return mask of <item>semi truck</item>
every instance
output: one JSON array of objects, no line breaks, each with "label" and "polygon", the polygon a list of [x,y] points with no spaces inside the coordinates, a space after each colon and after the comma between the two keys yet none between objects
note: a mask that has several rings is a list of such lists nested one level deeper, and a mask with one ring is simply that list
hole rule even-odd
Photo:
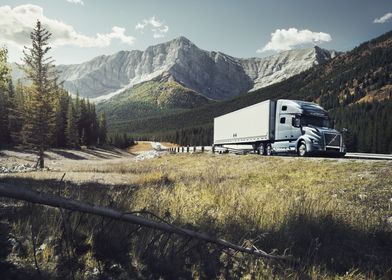
[{"label": "semi truck", "polygon": [[230,146],[235,145],[251,145],[254,151],[263,155],[269,155],[281,153],[294,153],[302,157],[317,154],[321,154],[333,156],[344,156],[346,152],[342,133],[334,129],[334,121],[329,117],[328,112],[316,103],[295,100],[279,99],[277,100],[267,100],[218,117],[214,118],[214,139],[213,148]]}]

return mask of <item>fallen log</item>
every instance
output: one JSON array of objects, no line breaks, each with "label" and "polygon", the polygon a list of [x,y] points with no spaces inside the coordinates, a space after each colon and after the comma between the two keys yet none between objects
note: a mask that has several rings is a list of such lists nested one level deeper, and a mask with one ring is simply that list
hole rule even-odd
[{"label": "fallen log", "polygon": [[135,224],[169,233],[174,233],[179,235],[197,239],[210,243],[216,244],[222,247],[264,258],[280,260],[293,260],[291,256],[277,255],[268,254],[267,252],[258,249],[254,246],[250,247],[246,247],[240,246],[222,239],[213,237],[205,233],[202,233],[175,226],[168,223],[153,221],[143,217],[138,216],[134,214],[125,213],[114,209],[90,204],[80,201],[74,200],[51,194],[40,192],[26,188],[9,184],[0,183],[0,196],[21,200],[33,203],[90,214],[125,222]]}]

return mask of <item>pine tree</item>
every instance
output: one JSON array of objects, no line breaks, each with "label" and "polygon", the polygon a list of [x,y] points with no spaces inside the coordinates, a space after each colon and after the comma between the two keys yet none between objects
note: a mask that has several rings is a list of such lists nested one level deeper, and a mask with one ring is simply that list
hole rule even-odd
[{"label": "pine tree", "polygon": [[22,131],[24,120],[25,102],[27,89],[19,80],[15,88],[14,88],[12,83],[10,83],[9,95],[10,99],[9,106],[9,129],[10,133],[11,141],[14,145],[21,144],[22,142]]},{"label": "pine tree", "polygon": [[70,147],[74,148],[79,146],[79,139],[77,123],[77,116],[74,103],[73,102],[70,98],[67,113],[67,125],[66,132],[67,146]]},{"label": "pine tree", "polygon": [[55,147],[66,147],[67,143],[66,131],[67,127],[67,121],[69,97],[68,93],[63,89],[59,89],[56,98],[54,106],[55,118],[55,129],[53,142]]},{"label": "pine tree", "polygon": [[8,128],[8,115],[7,113],[8,109],[7,105],[8,103],[8,99],[6,94],[4,91],[0,91],[0,146],[1,146],[7,143],[8,135],[9,135]]},{"label": "pine tree", "polygon": [[38,150],[38,161],[40,169],[44,167],[44,151],[50,144],[51,136],[54,124],[53,105],[53,93],[57,88],[55,71],[50,57],[46,57],[51,48],[48,45],[48,41],[52,34],[41,26],[41,22],[37,21],[36,25],[31,33],[30,37],[32,41],[32,48],[25,47],[23,61],[25,64],[23,67],[27,77],[32,83],[30,97],[26,107],[27,118],[25,118],[25,123],[23,127],[23,131],[26,142]]},{"label": "pine tree", "polygon": [[77,116],[79,116],[78,123],[78,128],[80,143],[81,145],[85,145],[86,143],[86,129],[87,113],[87,109],[85,99],[82,98],[79,103],[79,108],[76,108],[80,114]]},{"label": "pine tree", "polygon": [[8,50],[4,47],[2,48],[0,48],[0,91],[2,92],[6,92],[10,79],[11,81],[11,77],[10,75],[11,71],[7,61],[8,59]]},{"label": "pine tree", "polygon": [[107,140],[107,128],[106,117],[105,113],[101,113],[99,120],[99,130],[98,141],[99,145],[103,145],[106,144]]},{"label": "pine tree", "polygon": [[86,136],[85,128],[82,128],[82,131],[80,139],[80,144],[83,146],[87,145],[87,141]]},{"label": "pine tree", "polygon": [[6,48],[1,48],[0,51],[0,145],[8,142],[9,138],[8,121],[9,107],[8,88],[8,84],[10,80],[10,69],[7,62],[7,56],[8,52]]},{"label": "pine tree", "polygon": [[90,121],[91,119],[90,128],[90,144],[95,145],[96,145],[98,141],[99,131],[99,121],[97,117],[95,106],[94,104],[91,104],[90,115]]}]

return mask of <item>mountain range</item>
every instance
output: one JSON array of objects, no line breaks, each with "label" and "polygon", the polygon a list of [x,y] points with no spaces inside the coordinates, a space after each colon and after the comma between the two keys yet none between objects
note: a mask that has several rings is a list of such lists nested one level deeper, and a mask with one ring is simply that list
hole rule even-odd
[{"label": "mountain range", "polygon": [[84,63],[73,65],[60,65],[56,68],[60,73],[60,80],[64,81],[65,88],[72,93],[98,101],[107,99],[130,89],[137,84],[153,80],[163,82],[175,82],[209,99],[216,100],[227,100],[246,92],[253,91],[284,80],[306,70],[315,65],[322,64],[335,56],[336,52],[322,49],[318,47],[307,49],[291,50],[268,57],[262,58],[236,58],[220,52],[202,50],[185,37],[179,37],[171,41],[149,47],[144,51],[135,50],[129,51],[121,51],[115,54],[107,56],[103,55]]}]

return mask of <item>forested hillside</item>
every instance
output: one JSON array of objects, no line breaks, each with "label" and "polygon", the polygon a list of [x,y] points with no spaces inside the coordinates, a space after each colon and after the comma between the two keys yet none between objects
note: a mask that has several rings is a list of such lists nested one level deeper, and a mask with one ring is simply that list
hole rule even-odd
[{"label": "forested hillside", "polygon": [[[95,106],[85,99],[75,98],[71,98],[65,90],[59,88],[53,95],[50,104],[50,112],[47,116],[49,122],[48,133],[50,137],[48,145],[52,147],[77,147],[81,145],[95,145],[99,140],[99,120],[95,111]],[[18,84],[14,87],[11,82],[7,91],[0,92],[0,102],[1,110],[0,114],[1,120],[0,143],[0,147],[6,146],[27,145],[34,141],[33,136],[28,130],[29,121],[32,117],[30,113],[32,105],[30,99],[31,94],[28,87]],[[101,141],[103,140],[101,134]]]},{"label": "forested hillside", "polygon": [[[285,98],[312,101],[316,102],[331,112],[332,117],[336,119],[338,130],[344,127],[348,128],[347,143],[349,151],[374,152],[392,152],[392,118],[387,116],[392,112],[392,32],[388,32],[380,37],[362,44],[351,51],[340,55],[323,65],[316,66],[309,70],[280,83],[249,93],[245,93],[239,97],[231,100],[205,106],[186,112],[175,113],[162,117],[137,119],[112,122],[110,127],[114,131],[125,131],[141,137],[145,137],[169,140],[174,140],[182,145],[211,144],[212,140],[212,123],[214,117],[267,99]],[[202,133],[193,133],[197,131]]]},{"label": "forested hillside", "polygon": [[46,56],[50,48],[47,41],[52,34],[40,25],[42,24],[38,21],[31,35],[32,41],[32,48],[26,48],[23,60],[24,64],[19,69],[26,73],[27,83],[18,82],[15,87],[11,78],[11,68],[7,61],[7,48],[0,48],[0,149],[4,147],[21,146],[32,148],[39,151],[40,167],[43,167],[44,150],[50,147],[69,147],[74,148],[84,145],[106,144],[106,122],[104,114],[98,118],[94,105],[87,100],[77,97],[73,99],[58,81],[58,74],[54,69],[50,57]]},{"label": "forested hillside", "polygon": [[186,109],[190,109],[214,102],[192,90],[187,88],[176,82],[170,81],[151,80],[147,82],[141,83],[103,102],[97,104],[97,108],[99,112],[104,112],[109,120],[114,121],[144,117],[149,116],[161,116],[170,112],[184,111]]}]

